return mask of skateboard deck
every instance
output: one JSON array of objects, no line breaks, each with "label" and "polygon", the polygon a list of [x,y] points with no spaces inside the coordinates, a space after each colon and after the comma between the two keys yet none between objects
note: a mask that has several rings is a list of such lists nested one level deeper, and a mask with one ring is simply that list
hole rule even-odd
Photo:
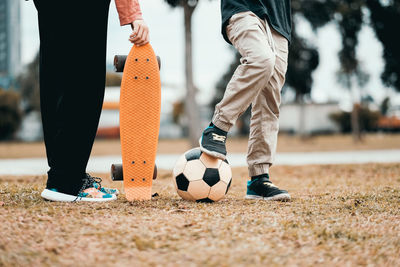
[{"label": "skateboard deck", "polygon": [[122,157],[123,181],[126,197],[128,201],[139,200],[147,200],[151,199],[151,189],[154,171],[160,123],[161,101],[161,86],[159,68],[156,56],[150,44],[142,46],[133,46],[126,60],[124,67],[121,85],[120,102],[120,133]]}]

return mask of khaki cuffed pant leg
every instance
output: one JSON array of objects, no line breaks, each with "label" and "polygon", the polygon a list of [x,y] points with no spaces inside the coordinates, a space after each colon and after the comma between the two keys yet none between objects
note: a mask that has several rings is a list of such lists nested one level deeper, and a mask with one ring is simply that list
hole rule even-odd
[{"label": "khaki cuffed pant leg", "polygon": [[285,75],[287,67],[288,45],[288,40],[275,31],[264,21],[251,12],[243,12],[232,16],[226,29],[229,39],[242,56],[241,62],[227,86],[223,99],[217,104],[212,122],[220,129],[227,131],[233,126],[240,115],[252,104],[252,110],[247,159],[250,177],[268,172],[268,168],[272,165],[276,149],[279,126],[278,121],[279,115],[280,95],[285,79]]}]

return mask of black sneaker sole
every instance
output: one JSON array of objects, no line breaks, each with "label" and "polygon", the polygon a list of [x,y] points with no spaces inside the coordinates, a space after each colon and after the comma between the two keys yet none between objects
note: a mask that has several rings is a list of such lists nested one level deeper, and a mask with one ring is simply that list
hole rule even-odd
[{"label": "black sneaker sole", "polygon": [[253,200],[257,200],[260,199],[268,201],[290,201],[291,199],[291,198],[290,194],[286,193],[281,193],[283,194],[279,194],[269,197],[265,197],[257,195],[247,195],[246,194],[245,199]]},{"label": "black sneaker sole", "polygon": [[218,158],[222,160],[225,160],[226,159],[226,155],[213,151],[208,150],[202,146],[201,142],[202,138],[199,139],[200,150],[204,153],[211,156]]}]

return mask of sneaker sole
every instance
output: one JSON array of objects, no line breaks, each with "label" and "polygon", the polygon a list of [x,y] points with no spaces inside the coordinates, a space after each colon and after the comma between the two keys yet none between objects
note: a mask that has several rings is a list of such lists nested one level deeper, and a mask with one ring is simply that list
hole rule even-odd
[{"label": "sneaker sole", "polygon": [[280,194],[270,197],[264,197],[256,195],[247,195],[246,194],[245,199],[254,200],[260,199],[268,201],[289,201],[291,198],[289,194],[285,193],[281,194]]},{"label": "sneaker sole", "polygon": [[[106,194],[114,195],[118,196],[120,193],[118,189],[114,189],[117,191],[113,193],[108,193]],[[103,191],[103,193],[104,193],[104,192]]]},{"label": "sneaker sole", "polygon": [[199,140],[200,150],[208,155],[218,158],[222,160],[225,160],[226,159],[226,155],[213,151],[208,150],[202,146],[201,141],[201,137]]},{"label": "sneaker sole", "polygon": [[56,192],[46,189],[44,189],[41,194],[41,197],[47,200],[53,201],[66,202],[84,201],[85,202],[101,202],[112,201],[117,199],[118,198],[114,195],[113,194],[111,198],[92,198],[78,197],[71,195],[58,192]]}]

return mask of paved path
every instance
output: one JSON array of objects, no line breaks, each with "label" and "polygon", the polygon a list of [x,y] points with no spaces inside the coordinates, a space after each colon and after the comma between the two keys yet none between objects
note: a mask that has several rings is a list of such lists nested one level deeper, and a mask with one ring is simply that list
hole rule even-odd
[{"label": "paved path", "polygon": [[[365,163],[387,163],[400,162],[400,149],[392,150],[379,150],[357,151],[314,152],[292,153],[279,153],[276,158],[275,165],[297,165],[320,164],[342,164]],[[48,168],[46,159],[42,158],[27,158],[23,159],[0,159],[0,175],[38,175],[46,173]],[[95,172],[104,173],[109,172],[111,163],[116,163],[121,162],[120,156],[95,156],[90,159],[87,170],[90,172]],[[156,161],[158,168],[171,170],[174,164],[178,158],[180,154],[159,154]],[[228,159],[232,167],[237,167],[246,166],[246,159],[245,154],[229,154]]]}]

